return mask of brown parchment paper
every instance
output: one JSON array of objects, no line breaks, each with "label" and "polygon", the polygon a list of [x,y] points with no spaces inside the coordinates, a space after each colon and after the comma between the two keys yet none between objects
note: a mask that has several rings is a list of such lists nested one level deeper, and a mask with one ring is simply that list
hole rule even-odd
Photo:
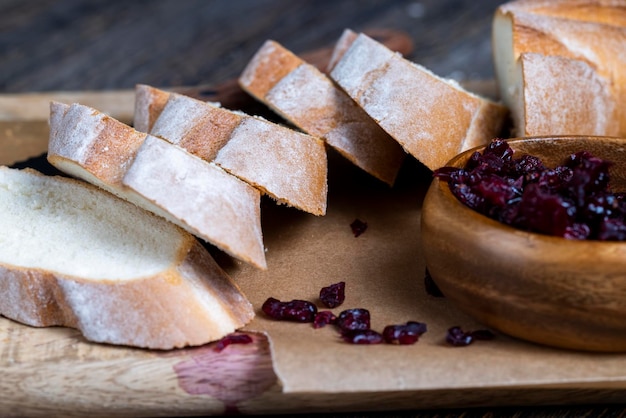
[{"label": "brown parchment paper", "polygon": [[[467,330],[485,328],[458,310],[445,299],[428,295],[424,287],[425,267],[420,245],[420,206],[432,174],[413,159],[408,159],[395,186],[391,188],[370,177],[338,156],[329,152],[329,195],[327,216],[317,217],[265,200],[262,205],[263,227],[268,269],[263,271],[232,261],[219,259],[257,309],[257,317],[246,329],[265,332],[270,340],[274,369],[286,393],[331,392],[365,392],[492,387],[550,387],[595,385],[626,388],[626,355],[585,353],[548,348],[514,339],[501,334],[491,341],[478,341],[468,347],[452,347],[445,343],[445,333],[450,326],[458,325]],[[353,345],[342,342],[333,326],[315,330],[311,325],[270,320],[259,309],[268,296],[282,300],[303,299],[317,302],[320,288],[339,281],[346,281],[346,301],[333,312],[351,308],[367,308],[371,313],[373,329],[381,331],[385,325],[403,323],[412,320],[426,322],[429,331],[414,345]],[[369,224],[367,230],[357,238],[349,226],[357,218]]]}]

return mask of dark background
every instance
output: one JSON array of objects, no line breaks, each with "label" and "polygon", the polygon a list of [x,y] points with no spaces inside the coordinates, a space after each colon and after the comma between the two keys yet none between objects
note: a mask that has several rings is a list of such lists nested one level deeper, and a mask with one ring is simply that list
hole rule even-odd
[{"label": "dark background", "polygon": [[274,39],[296,53],[333,44],[345,28],[361,31],[370,28],[390,28],[405,31],[414,42],[414,52],[410,58],[444,77],[480,79],[493,77],[490,34],[492,15],[500,0],[429,0],[423,1],[385,0],[130,0],[0,0],[0,92],[133,88],[137,82],[159,86],[193,85],[219,82],[239,75],[246,63],[266,39]]}]

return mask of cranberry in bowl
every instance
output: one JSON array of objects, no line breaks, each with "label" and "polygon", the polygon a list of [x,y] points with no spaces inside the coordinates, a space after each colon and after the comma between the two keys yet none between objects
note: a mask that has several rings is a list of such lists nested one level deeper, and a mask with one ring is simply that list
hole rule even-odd
[{"label": "cranberry in bowl", "polygon": [[[626,139],[606,137],[561,136],[513,139],[464,152],[453,158],[444,168],[437,170],[423,203],[421,218],[421,242],[426,265],[432,278],[446,297],[461,310],[490,327],[517,338],[554,347],[597,352],[626,352],[626,232],[621,235],[619,209],[626,206],[621,192],[626,192]],[[540,163],[544,173],[535,166],[526,169],[533,172],[518,172],[519,178],[492,181],[477,194],[463,189],[476,183],[475,177],[463,184],[466,173],[455,171],[471,166],[477,158],[489,152],[490,146],[500,159],[513,159],[519,165]],[[537,191],[552,187],[557,181],[568,182],[570,196],[538,198]],[[595,169],[608,170],[608,177],[601,175],[586,183],[582,181]],[[592,197],[582,197],[589,192],[587,183],[603,190]],[[586,170],[570,172],[576,164],[585,164]],[[490,168],[476,176],[491,176]],[[537,186],[535,180],[544,182]]]}]

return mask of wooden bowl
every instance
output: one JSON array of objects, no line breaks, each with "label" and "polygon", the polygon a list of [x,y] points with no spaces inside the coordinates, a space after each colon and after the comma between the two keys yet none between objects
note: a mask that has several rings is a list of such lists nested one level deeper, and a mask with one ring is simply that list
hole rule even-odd
[{"label": "wooden bowl", "polygon": [[[434,178],[423,203],[421,223],[422,246],[427,268],[444,295],[461,310],[493,329],[517,338],[554,347],[601,352],[626,352],[626,242],[581,241],[527,232],[500,223],[476,212],[457,200],[446,183]],[[585,149],[598,157],[612,161],[611,186],[614,191],[626,191],[626,139],[576,136],[572,137],[544,137],[513,139],[508,141],[516,156],[527,154],[539,156],[549,168],[561,164],[566,156]],[[474,149],[455,156],[447,165],[462,168]]]}]

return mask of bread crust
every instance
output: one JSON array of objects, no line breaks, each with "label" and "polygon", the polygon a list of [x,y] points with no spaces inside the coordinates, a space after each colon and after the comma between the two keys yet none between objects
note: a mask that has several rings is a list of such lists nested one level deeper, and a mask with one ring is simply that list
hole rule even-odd
[{"label": "bread crust", "polygon": [[260,192],[246,183],[215,165],[202,160],[161,139],[148,135],[138,152],[134,161],[125,174],[122,180],[123,186],[134,191],[148,203],[138,202],[154,212],[179,225],[193,234],[211,243],[234,257],[263,269],[267,268],[263,243],[260,210]]},{"label": "bread crust", "polygon": [[500,104],[465,91],[457,84],[450,80],[442,79],[418,64],[409,61],[362,33],[357,36],[330,73],[331,77],[354,100],[385,130],[402,145],[404,149],[432,170],[443,166],[455,155],[478,144],[483,144],[500,135],[508,110]]},{"label": "bread crust", "polygon": [[169,97],[169,93],[165,91],[151,88],[152,87],[142,84],[137,84],[135,88],[135,103],[133,119],[133,127],[138,131],[147,133],[149,132],[162,110]]},{"label": "bread crust", "polygon": [[[149,180],[159,183],[158,192],[151,190],[149,196],[136,184],[124,179],[128,172],[135,163],[139,151],[150,136],[86,106],[78,104],[68,105],[52,102],[51,107],[51,133],[49,141],[48,161],[62,171],[75,177],[81,178],[158,215],[162,216],[234,257],[262,269],[267,269],[260,223],[260,194],[258,190],[176,146],[162,140],[166,150],[172,149],[177,158],[176,162],[160,158],[160,166]],[[186,173],[189,165],[196,166],[199,172],[214,173],[206,179],[197,178],[198,174],[189,174],[188,181],[172,182],[172,178],[181,178],[182,173]],[[197,197],[211,195],[212,199],[204,199],[202,207],[197,207]],[[221,181],[234,187],[216,186],[212,181]],[[212,192],[218,188],[224,192],[221,196]],[[224,230],[234,230],[239,234],[227,234]],[[237,209],[237,213],[226,211],[222,208]],[[213,214],[228,216],[221,219]],[[185,210],[184,202],[190,209]],[[179,200],[182,194],[184,201]]]},{"label": "bread crust", "polygon": [[279,203],[294,207],[317,216],[325,215],[327,207],[327,156],[324,142],[320,139],[274,123],[261,118],[222,108],[216,104],[205,102],[172,92],[149,133],[175,144],[208,162],[214,163],[272,198]]},{"label": "bread crust", "polygon": [[626,27],[626,5],[623,0],[517,0],[506,3],[501,6],[503,11],[522,11],[537,15],[549,16],[563,19],[606,24],[622,27]]},{"label": "bread crust", "polygon": [[95,342],[163,350],[204,344],[218,339],[246,325],[255,316],[252,306],[234,283],[215,263],[208,253],[196,240],[185,240],[185,248],[181,248],[182,257],[174,261],[170,269],[154,276],[125,281],[88,280],[35,269],[26,269],[13,266],[0,266],[0,311],[3,316],[28,325],[38,327],[63,326],[78,329],[87,340]]},{"label": "bread crust", "polygon": [[[251,60],[239,78],[239,84],[246,91],[304,132],[320,138],[354,164],[375,177],[390,185],[393,184],[406,155],[401,146],[379,126],[343,91],[339,88],[324,74],[314,66],[304,61],[275,41],[267,40]],[[289,72],[280,65],[288,61]]]},{"label": "bread crust", "polygon": [[[506,3],[498,8],[494,16],[493,32],[494,58],[496,76],[503,101],[512,111],[515,135],[520,136],[542,135],[548,133],[553,135],[582,134],[617,136],[626,135],[626,75],[626,55],[623,48],[626,43],[626,4],[617,1],[563,0],[548,1],[542,0],[519,0]],[[572,90],[573,102],[563,102],[559,100],[560,94],[550,94],[544,97],[545,103],[539,109],[529,102],[530,85],[524,86],[530,79],[521,79],[520,58],[525,52],[557,57],[563,64],[563,71],[538,74],[531,84],[545,93],[564,87]],[[592,96],[599,83],[607,88],[602,93],[603,106],[585,117],[579,110],[583,108],[592,108],[599,101]],[[592,85],[582,89],[577,96],[574,86],[580,87],[581,64],[595,72],[585,77],[593,80]],[[542,118],[551,121],[551,125],[541,124],[541,129],[537,130],[540,125],[524,122],[528,120]],[[569,117],[555,118],[553,112],[580,113],[576,119]],[[610,112],[603,117],[598,117],[597,112],[609,108]],[[600,119],[604,119],[604,124],[599,124]],[[536,58],[532,64],[537,65]]]},{"label": "bread crust", "polygon": [[335,44],[329,61],[325,71],[328,75],[343,56],[350,46],[358,36],[358,33],[346,27]]},{"label": "bread crust", "polygon": [[[134,278],[107,277],[98,279],[36,267],[28,267],[5,263],[0,264],[0,315],[34,327],[64,326],[78,329],[88,341],[163,350],[191,345],[199,345],[217,340],[247,324],[254,316],[254,310],[239,288],[217,264],[205,248],[191,235],[179,229],[169,229],[177,234],[167,237],[175,248],[171,260],[165,260],[163,271]],[[146,217],[146,225],[154,226],[166,221],[112,196],[90,184],[61,176],[45,178],[51,185],[61,181],[77,190],[83,188],[107,195],[100,201],[113,205],[118,204],[137,211],[135,215]],[[31,208],[24,207],[25,216],[39,216],[40,211],[30,214]],[[41,196],[41,204],[53,204],[52,198]],[[24,170],[31,175],[45,177],[34,170]],[[76,263],[89,262],[77,258]],[[63,242],[62,230],[58,241]]]},{"label": "bread crust", "polygon": [[[523,120],[519,121],[519,129],[527,135],[552,135],[556,133],[565,134],[572,132],[579,134],[617,136],[620,131],[615,103],[606,80],[598,75],[596,71],[584,61],[570,59],[560,56],[543,55],[534,53],[522,53],[517,64],[521,67],[523,91]],[[556,103],[561,104],[557,111],[554,107]]]}]

